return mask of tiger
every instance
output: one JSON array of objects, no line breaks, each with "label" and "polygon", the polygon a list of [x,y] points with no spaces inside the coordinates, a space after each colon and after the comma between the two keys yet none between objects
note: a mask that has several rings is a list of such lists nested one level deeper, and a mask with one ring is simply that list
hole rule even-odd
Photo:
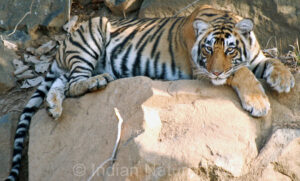
[{"label": "tiger", "polygon": [[254,117],[261,117],[266,115],[270,109],[270,104],[263,87],[258,79],[264,79],[271,88],[280,93],[289,91],[295,86],[295,80],[289,69],[282,64],[278,59],[265,57],[253,31],[254,24],[251,19],[242,17],[229,11],[218,10],[206,5],[196,8],[189,16],[185,17],[111,19],[104,17],[98,17],[92,18],[84,23],[76,30],[71,33],[60,45],[57,51],[56,59],[52,64],[42,83],[35,91],[25,107],[20,117],[16,131],[14,142],[12,164],[10,174],[7,180],[14,180],[18,178],[24,141],[29,129],[30,123],[33,116],[45,99],[49,113],[54,119],[58,119],[62,113],[62,103],[65,98],[80,96],[88,92],[95,91],[103,88],[110,82],[117,79],[136,76],[146,76],[151,78],[170,81],[182,79],[199,79],[206,78],[214,85],[227,85],[233,87],[241,102],[241,106]]}]

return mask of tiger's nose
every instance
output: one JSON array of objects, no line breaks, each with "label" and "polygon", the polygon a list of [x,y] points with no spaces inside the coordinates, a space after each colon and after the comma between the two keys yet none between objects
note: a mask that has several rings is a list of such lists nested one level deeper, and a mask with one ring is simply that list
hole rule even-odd
[{"label": "tiger's nose", "polygon": [[214,71],[212,73],[217,76],[218,76],[224,72]]}]

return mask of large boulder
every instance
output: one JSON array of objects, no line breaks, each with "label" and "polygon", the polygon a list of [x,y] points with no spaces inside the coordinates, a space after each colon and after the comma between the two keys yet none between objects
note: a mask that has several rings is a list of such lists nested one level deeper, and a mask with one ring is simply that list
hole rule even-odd
[{"label": "large boulder", "polygon": [[[242,16],[250,18],[254,20],[255,28],[254,30],[263,48],[276,47],[280,50],[285,51],[290,49],[289,45],[293,45],[298,37],[300,37],[300,5],[299,1],[271,0],[254,1],[244,0],[235,1],[229,0],[202,0],[195,3],[195,0],[188,0],[184,1],[180,0],[170,0],[166,1],[156,0],[148,0],[143,2],[139,13],[139,17],[170,17],[175,15],[178,16],[188,16],[195,8],[195,6],[199,6],[204,4],[208,4],[218,9],[229,10]],[[267,43],[269,47],[266,47]]]},{"label": "large boulder", "polygon": [[11,165],[10,164],[12,152],[12,148],[11,146],[14,136],[15,129],[16,127],[16,122],[13,120],[17,120],[18,118],[16,113],[9,113],[0,117],[0,166],[1,164],[0,171],[0,180],[4,180],[8,175],[9,171]]},{"label": "large boulder", "polygon": [[[0,3],[0,27],[6,36],[10,33],[16,28],[22,31],[16,31],[14,34],[7,38],[19,39],[21,38],[28,39],[26,32],[30,35],[35,36],[35,32],[40,25],[49,28],[60,28],[64,25],[68,18],[69,10],[69,1],[67,0],[36,1],[34,0],[10,1],[5,1],[1,0]],[[36,36],[32,38],[37,38]]]},{"label": "large boulder", "polygon": [[[143,77],[130,78],[113,81],[103,90],[87,94],[79,98],[69,98],[64,103],[64,109],[62,117],[54,121],[48,115],[45,109],[41,109],[35,116],[32,122],[30,131],[29,158],[29,181],[44,180],[86,180],[95,171],[98,166],[111,156],[117,135],[118,120],[113,109],[118,108],[124,121],[122,128],[121,139],[115,163],[110,167],[106,164],[98,170],[93,180],[129,180],[133,181],[148,180],[229,180],[235,178],[242,180],[256,180],[267,176],[271,177],[286,178],[282,173],[296,174],[298,170],[299,160],[295,148],[299,148],[299,141],[295,141],[300,135],[299,127],[300,107],[300,77],[299,73],[296,77],[296,87],[288,94],[278,95],[272,91],[268,91],[272,109],[266,117],[260,118],[254,118],[244,111],[236,94],[232,89],[226,86],[215,87],[205,80],[156,81]],[[277,160],[286,169],[284,173],[268,164]],[[274,129],[279,130],[284,128],[284,139],[276,139],[278,134]],[[270,136],[271,143],[265,149],[264,144]],[[292,146],[288,146],[290,142],[294,142]],[[275,139],[271,136],[274,131]],[[275,153],[269,156],[270,151]]]},{"label": "large boulder", "polygon": [[14,58],[17,58],[17,56],[14,51],[8,49],[4,47],[4,45],[0,42],[0,83],[0,94],[4,94],[5,93],[9,90],[16,86],[16,83],[13,72],[14,72],[14,68],[12,63]]},{"label": "large boulder", "polygon": [[104,0],[104,1],[106,5],[114,14],[118,15],[122,15],[126,16],[126,13],[139,9],[143,1],[141,0]]}]

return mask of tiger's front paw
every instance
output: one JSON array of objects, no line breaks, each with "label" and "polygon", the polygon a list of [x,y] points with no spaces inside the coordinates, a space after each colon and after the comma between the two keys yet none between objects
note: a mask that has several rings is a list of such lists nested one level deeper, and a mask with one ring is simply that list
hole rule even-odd
[{"label": "tiger's front paw", "polygon": [[107,73],[103,73],[105,74],[102,74],[92,77],[87,81],[89,81],[88,88],[89,91],[94,91],[100,89],[104,87],[110,82],[114,80],[112,76],[111,76]]},{"label": "tiger's front paw", "polygon": [[288,93],[289,92],[291,88],[293,88],[295,84],[295,80],[292,74],[288,69],[288,68],[283,65],[278,59],[277,61],[271,62],[268,63],[263,77],[271,87],[280,93],[284,92]]},{"label": "tiger's front paw", "polygon": [[241,98],[242,107],[249,112],[250,112],[251,115],[255,117],[259,117],[267,115],[267,114],[270,109],[270,104],[268,99],[266,95],[264,94],[248,94],[250,95],[245,95],[242,97]]}]

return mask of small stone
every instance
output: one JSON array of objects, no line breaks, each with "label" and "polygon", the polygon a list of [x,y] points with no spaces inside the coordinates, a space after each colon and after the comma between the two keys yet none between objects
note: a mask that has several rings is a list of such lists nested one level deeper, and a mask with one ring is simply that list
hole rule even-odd
[{"label": "small stone", "polygon": [[78,19],[78,16],[74,15],[76,16],[72,16],[69,22],[66,23],[63,27],[64,30],[68,32],[70,32],[70,31],[75,25]]},{"label": "small stone", "polygon": [[26,47],[26,52],[33,54],[35,54],[36,49],[32,47],[28,47],[27,49]]},{"label": "small stone", "polygon": [[37,55],[41,55],[45,54],[49,52],[56,46],[56,42],[51,40],[51,41],[48,42],[42,45],[35,51]]},{"label": "small stone", "polygon": [[28,79],[24,81],[22,86],[20,87],[23,88],[27,88],[34,87],[38,85],[44,80],[42,76],[40,76],[32,79]]},{"label": "small stone", "polygon": [[28,55],[29,54],[24,54],[24,58],[25,62],[30,63],[36,64],[41,62],[37,59],[37,57],[36,56]]},{"label": "small stone", "polygon": [[14,72],[14,75],[18,75],[24,72],[29,69],[29,66],[26,65],[18,67]]},{"label": "small stone", "polygon": [[52,61],[54,57],[53,56],[49,56],[43,55],[40,57],[40,61],[43,62],[51,62]]},{"label": "small stone", "polygon": [[24,64],[21,60],[17,59],[13,59],[13,64],[15,68],[16,69],[17,69],[23,66]]},{"label": "small stone", "polygon": [[44,62],[46,63],[41,63],[35,64],[35,72],[39,73],[43,73],[47,72],[48,68],[49,68],[50,64],[49,62]]},{"label": "small stone", "polygon": [[16,50],[18,49],[17,45],[13,43],[6,40],[3,40],[3,43],[5,47],[9,49],[17,51]]},{"label": "small stone", "polygon": [[33,74],[35,73],[31,70],[28,70],[23,73],[18,75],[16,75],[16,77],[18,80],[23,80],[32,78],[37,77]]}]

